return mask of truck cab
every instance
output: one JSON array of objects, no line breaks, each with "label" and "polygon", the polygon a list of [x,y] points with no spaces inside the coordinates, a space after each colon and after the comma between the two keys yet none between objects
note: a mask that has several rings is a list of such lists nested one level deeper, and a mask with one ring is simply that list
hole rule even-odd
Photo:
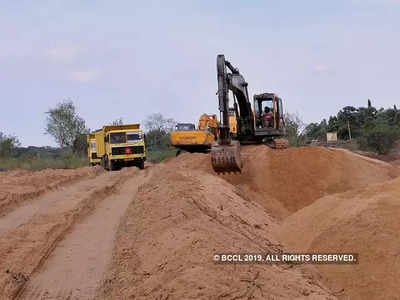
[{"label": "truck cab", "polygon": [[96,146],[98,154],[101,158],[101,163],[104,168],[110,170],[118,169],[124,166],[136,166],[141,169],[143,169],[146,158],[146,149],[144,139],[144,133],[140,128],[140,124],[128,124],[124,125],[118,125],[104,126],[102,130],[96,133]]},{"label": "truck cab", "polygon": [[100,164],[101,160],[97,155],[96,146],[96,140],[94,132],[93,133],[87,134],[87,139],[88,149],[87,153],[88,153],[89,164],[90,166],[94,166]]}]

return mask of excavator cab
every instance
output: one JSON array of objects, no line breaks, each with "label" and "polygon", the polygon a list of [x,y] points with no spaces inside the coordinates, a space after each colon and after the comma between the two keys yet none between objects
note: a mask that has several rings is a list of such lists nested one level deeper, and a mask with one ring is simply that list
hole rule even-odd
[{"label": "excavator cab", "polygon": [[194,131],[195,129],[195,125],[191,123],[178,123],[175,127],[175,131]]},{"label": "excavator cab", "polygon": [[285,135],[284,117],[283,112],[282,99],[275,94],[271,93],[264,93],[253,96],[255,113],[254,115],[255,121],[255,137],[267,137],[268,139],[276,137],[280,137]]},{"label": "excavator cab", "polygon": [[[272,99],[268,100],[258,101],[255,101],[254,105],[255,109],[255,119],[256,128],[274,128],[275,122],[275,115],[274,103]],[[268,120],[268,122],[265,121]]]}]

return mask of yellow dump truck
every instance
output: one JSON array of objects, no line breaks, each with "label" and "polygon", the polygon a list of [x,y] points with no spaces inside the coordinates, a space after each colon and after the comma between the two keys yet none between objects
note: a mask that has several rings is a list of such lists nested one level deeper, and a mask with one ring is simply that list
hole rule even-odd
[{"label": "yellow dump truck", "polygon": [[170,134],[170,140],[172,145],[182,150],[190,152],[200,152],[207,151],[215,141],[217,137],[217,128],[218,124],[216,115],[203,114],[199,119],[198,128],[196,129],[194,124],[188,123],[178,123],[175,128]]},{"label": "yellow dump truck", "polygon": [[101,160],[100,159],[97,155],[96,148],[96,140],[94,132],[89,134],[87,134],[88,154],[89,164],[92,166],[100,164]]},{"label": "yellow dump truck", "polygon": [[111,125],[105,126],[99,131],[95,132],[97,156],[101,159],[101,165],[108,170],[115,170],[125,166],[136,166],[141,169],[143,169],[146,158],[146,149],[144,139],[144,133],[140,128],[140,124],[128,124],[124,125]]}]

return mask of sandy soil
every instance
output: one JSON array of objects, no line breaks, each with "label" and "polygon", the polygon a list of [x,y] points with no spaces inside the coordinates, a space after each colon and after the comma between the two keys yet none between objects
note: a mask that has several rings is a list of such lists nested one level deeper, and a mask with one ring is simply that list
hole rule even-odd
[{"label": "sandy soil", "polygon": [[[394,299],[400,292],[398,260],[399,204],[400,187],[399,170],[395,163],[390,164],[343,150],[312,147],[281,150],[272,150],[264,146],[248,146],[242,148],[244,167],[242,174],[217,176],[212,171],[209,154],[186,154],[157,165],[148,165],[144,171],[128,168],[115,172],[105,172],[99,168],[71,170],[47,170],[40,172],[8,172],[0,175],[0,283],[1,299],[225,299]],[[235,264],[219,264],[212,261],[215,253],[240,252],[279,252],[283,251],[356,252],[360,254],[360,264],[350,266],[336,265],[322,266],[300,265]]]},{"label": "sandy soil", "polygon": [[107,265],[111,260],[114,241],[120,218],[124,215],[128,205],[135,197],[139,186],[145,183],[148,178],[148,171],[144,175],[137,169],[122,172],[129,177],[124,183],[115,189],[115,193],[109,195],[97,205],[96,209],[87,217],[75,224],[71,232],[67,233],[61,242],[57,246],[47,260],[31,278],[21,294],[20,299],[92,299],[103,277]]},{"label": "sandy soil", "polygon": [[[112,203],[114,196],[121,205],[132,200],[131,192],[141,183],[133,185],[132,180],[136,177],[144,177],[145,172],[141,173],[134,167],[117,172],[101,172],[96,178],[85,178],[77,182],[50,192],[38,197],[10,212],[11,217],[5,216],[0,219],[3,231],[0,235],[0,288],[3,292],[2,299],[13,299],[23,292],[27,282],[34,284],[36,279],[32,275],[40,271],[46,261],[53,252],[70,231],[75,231],[75,225],[85,220],[99,208],[103,211],[113,214],[109,217],[114,221],[113,225],[107,222],[106,226],[98,226],[98,237],[100,232],[106,229],[110,231],[118,225],[119,219],[125,210],[114,209],[109,212],[107,208],[100,205],[105,201]],[[119,191],[127,186],[132,187],[121,201],[118,195]],[[78,249],[84,250],[82,240],[92,241],[92,236],[85,235],[77,245]],[[65,279],[61,271],[55,279],[61,285],[65,285]],[[73,266],[82,265],[82,261],[74,259]],[[88,260],[86,267],[93,267]],[[43,292],[46,292],[47,285],[43,285]],[[99,217],[93,217],[92,220],[99,221]],[[109,242],[108,247],[112,248],[113,243]],[[26,299],[33,299],[30,295]]]},{"label": "sandy soil", "polygon": [[60,170],[49,169],[41,170],[43,171],[32,172],[24,170],[17,170],[5,172],[0,172],[0,216],[4,215],[11,210],[17,207],[23,202],[39,196],[51,190],[72,182],[81,178],[93,177],[104,171],[99,167],[92,168],[88,167],[83,167],[85,168]]},{"label": "sandy soil", "polygon": [[135,202],[131,204],[119,232],[113,261],[97,299],[336,299],[320,282],[318,276],[312,272],[301,267],[293,268],[275,265],[223,265],[214,263],[213,258],[215,253],[244,252],[278,252],[284,248],[272,236],[271,232],[277,225],[259,204],[247,201],[240,197],[236,188],[221,178],[200,171],[184,170],[171,161],[157,170],[149,181],[141,190]]},{"label": "sandy soil", "polygon": [[277,231],[277,235],[290,249],[298,251],[323,252],[351,252],[360,254],[359,264],[352,266],[319,266],[318,269],[324,278],[324,282],[333,290],[343,290],[340,299],[396,299],[400,293],[400,253],[399,249],[400,241],[400,178],[387,182],[373,185],[344,193],[325,197],[320,199],[308,207],[288,217]]},{"label": "sandy soil", "polygon": [[[400,175],[399,169],[387,163],[359,155],[346,150],[316,147],[293,148],[282,150],[273,150],[265,146],[248,146],[242,147],[242,156],[244,167],[241,175],[222,175],[221,177],[240,189],[244,198],[259,203],[274,216],[280,218],[285,217],[298,210],[309,205],[323,196],[362,187],[372,183],[383,182]],[[179,164],[182,168],[199,170],[213,174],[208,155],[204,154],[185,154],[180,159]]]}]

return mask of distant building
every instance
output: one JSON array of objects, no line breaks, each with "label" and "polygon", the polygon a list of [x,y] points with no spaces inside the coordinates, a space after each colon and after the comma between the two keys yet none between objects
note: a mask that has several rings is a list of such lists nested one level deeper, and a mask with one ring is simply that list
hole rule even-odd
[{"label": "distant building", "polygon": [[327,139],[327,143],[337,143],[338,139],[337,138],[337,132],[328,132],[326,135]]}]

